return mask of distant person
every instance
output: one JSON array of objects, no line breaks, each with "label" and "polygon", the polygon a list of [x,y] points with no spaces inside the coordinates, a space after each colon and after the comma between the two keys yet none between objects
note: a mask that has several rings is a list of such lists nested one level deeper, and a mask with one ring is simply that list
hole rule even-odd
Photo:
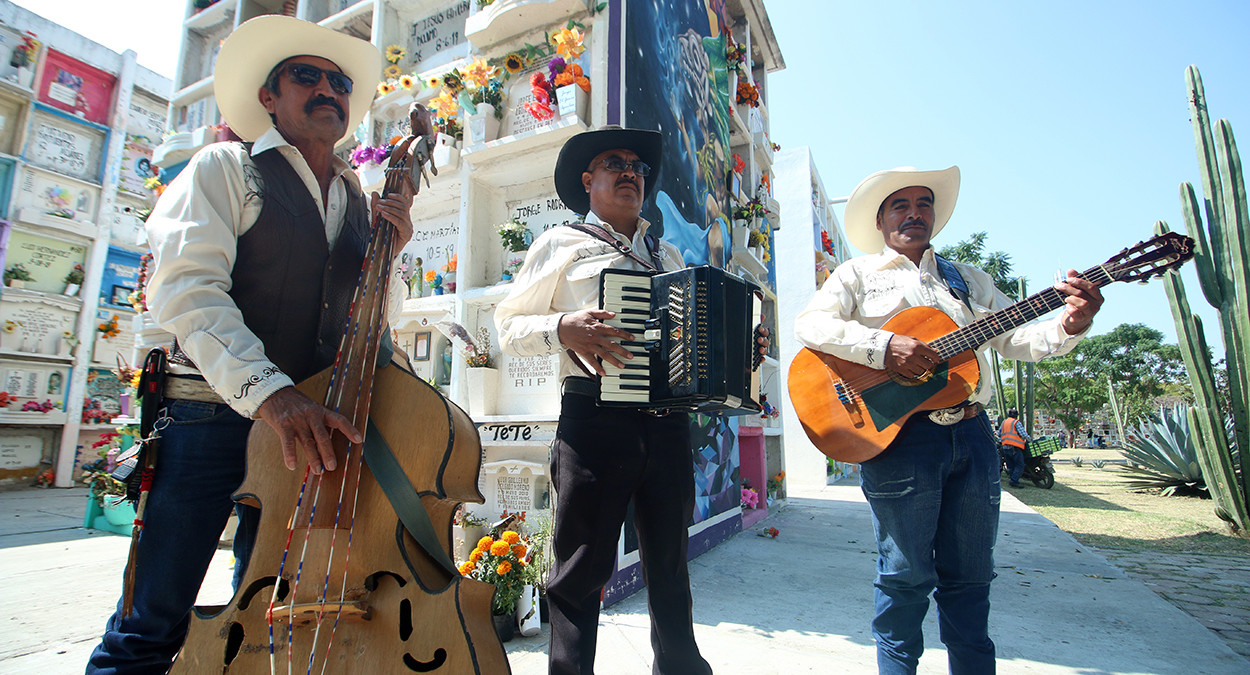
[{"label": "distant person", "polygon": [[[995,647],[988,634],[989,595],[1001,495],[1000,466],[993,429],[983,409],[993,394],[986,375],[991,372],[984,347],[976,354],[982,376],[966,401],[952,408],[912,416],[885,451],[862,465],[862,487],[872,512],[879,552],[873,627],[880,673],[914,673],[923,650],[922,625],[931,592],[937,604],[941,639],[946,645],[951,673],[981,675],[995,672]],[[921,171],[908,167],[875,173],[856,186],[847,203],[844,216],[846,236],[855,247],[870,254],[840,264],[795,321],[795,336],[802,345],[869,367],[888,371],[893,379],[916,380],[930,375],[943,358],[929,345],[915,338],[881,329],[888,320],[906,307],[925,306],[940,308],[960,326],[1014,304],[983,270],[938,258],[929,242],[945,225],[954,208],[961,178],[957,166],[938,171]],[[1065,310],[1052,320],[1025,324],[987,343],[1008,359],[1032,361],[1070,351],[1088,330],[1103,300],[1097,287],[1070,270],[1068,278],[1054,287],[1067,298]],[[956,295],[955,283],[966,287],[967,304]]]},{"label": "distant person", "polygon": [[1007,463],[1009,471],[1009,483],[1011,487],[1020,487],[1019,479],[1022,477],[1025,466],[1024,450],[1032,439],[1027,433],[1023,424],[1018,419],[1018,411],[1013,408],[1008,410],[1007,416],[1000,425],[999,436],[1003,456]]}]

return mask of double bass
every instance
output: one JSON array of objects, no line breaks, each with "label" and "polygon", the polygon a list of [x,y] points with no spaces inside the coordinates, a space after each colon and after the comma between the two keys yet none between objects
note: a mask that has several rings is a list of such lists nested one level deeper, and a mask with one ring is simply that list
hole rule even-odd
[{"label": "double bass", "polygon": [[[368,249],[334,365],[296,386],[302,393],[347,417],[366,439],[355,445],[339,433],[333,436],[338,471],[314,475],[301,452],[295,472],[284,467],[279,436],[265,423],[254,424],[249,437],[247,475],[234,500],[260,507],[261,516],[253,554],[235,596],[224,606],[195,608],[187,638],[171,673],[258,673],[262,672],[499,674],[510,672],[506,655],[491,618],[492,585],[460,576],[451,558],[451,521],[460,503],[485,501],[476,487],[482,449],[476,428],[466,413],[398,363],[376,366],[386,321],[385,308],[396,244],[393,227],[374,213]],[[417,191],[432,149],[428,112],[417,104],[410,112],[411,134],[395,146],[386,169],[385,192],[398,192],[406,182]]]}]

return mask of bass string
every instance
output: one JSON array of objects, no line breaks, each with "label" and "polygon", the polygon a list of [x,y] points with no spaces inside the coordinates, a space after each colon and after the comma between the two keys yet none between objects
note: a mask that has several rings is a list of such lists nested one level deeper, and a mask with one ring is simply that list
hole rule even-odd
[{"label": "bass string", "polygon": [[[359,364],[363,368],[367,359],[358,358],[354,345],[359,344],[357,340],[359,319],[349,322],[344,331],[331,373],[331,380],[326,399],[327,406],[341,413],[345,388],[340,377],[353,365]],[[276,605],[280,582],[284,573],[297,521],[296,517],[302,505],[308,482],[311,466],[306,468],[294,512],[289,520],[288,533],[278,574],[267,615],[271,668],[271,672],[276,672],[275,653],[275,642],[273,632],[273,611]],[[304,543],[292,588],[289,593],[287,648],[288,672],[292,669],[294,630],[294,610],[296,593],[301,577],[322,483],[320,474],[316,474],[316,486],[310,508]],[[329,576],[333,566],[333,553],[338,531],[347,478],[347,467],[351,454],[351,444],[349,444],[340,481],[340,488],[331,543],[330,553],[327,560],[326,586],[323,591],[318,613],[308,669],[311,674],[315,651],[324,617],[325,602],[327,598]],[[376,258],[379,237],[375,236],[379,231],[378,224],[382,220],[375,215],[370,238],[370,253],[362,263],[355,294],[349,312],[354,318],[358,305],[368,288],[367,280],[369,269],[378,267],[369,263]],[[403,179],[402,168],[404,163],[401,159],[399,167],[388,167],[384,193],[397,192]],[[347,554],[350,557],[351,543],[351,534],[354,530],[355,506],[358,502],[360,473],[359,469],[356,473],[356,488],[353,492],[353,507],[348,537]],[[383,255],[381,282],[377,285],[382,293],[387,290],[392,260]],[[382,247],[388,254],[392,251],[392,228],[384,226],[381,230],[384,243]],[[341,612],[338,611],[326,651],[325,666]],[[376,321],[380,305],[376,300],[371,305],[370,320]],[[340,587],[339,609],[345,604],[346,583]],[[358,394],[364,379],[362,371],[361,377],[356,378]],[[370,335],[366,335],[364,351],[369,353],[368,342]],[[404,152],[411,141],[411,137],[402,146],[400,153]],[[344,580],[347,573],[345,563]]]}]

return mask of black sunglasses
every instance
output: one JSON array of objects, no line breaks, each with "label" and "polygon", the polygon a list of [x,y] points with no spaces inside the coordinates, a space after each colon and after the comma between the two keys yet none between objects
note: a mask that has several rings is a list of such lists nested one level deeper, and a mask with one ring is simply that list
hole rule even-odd
[{"label": "black sunglasses", "polygon": [[618,157],[610,157],[602,160],[602,164],[609,172],[620,173],[630,170],[637,175],[643,177],[647,177],[651,171],[651,167],[646,163],[640,160],[626,161]]},{"label": "black sunglasses", "polygon": [[307,87],[314,87],[320,83],[323,74],[325,76],[332,90],[340,95],[351,94],[353,87],[353,82],[348,76],[340,72],[327,70],[308,64],[294,63],[284,66],[292,83]]}]

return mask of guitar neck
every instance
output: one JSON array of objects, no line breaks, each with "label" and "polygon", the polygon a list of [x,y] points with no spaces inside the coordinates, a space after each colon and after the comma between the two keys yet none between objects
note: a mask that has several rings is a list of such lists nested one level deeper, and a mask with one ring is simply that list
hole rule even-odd
[{"label": "guitar neck", "polygon": [[[964,351],[975,349],[992,339],[1037,319],[1062,306],[1067,295],[1049,287],[1011,306],[984,317],[932,341],[930,345],[946,360]],[[1103,265],[1098,265],[1076,276],[1090,281],[1100,288],[1115,280]]]}]

